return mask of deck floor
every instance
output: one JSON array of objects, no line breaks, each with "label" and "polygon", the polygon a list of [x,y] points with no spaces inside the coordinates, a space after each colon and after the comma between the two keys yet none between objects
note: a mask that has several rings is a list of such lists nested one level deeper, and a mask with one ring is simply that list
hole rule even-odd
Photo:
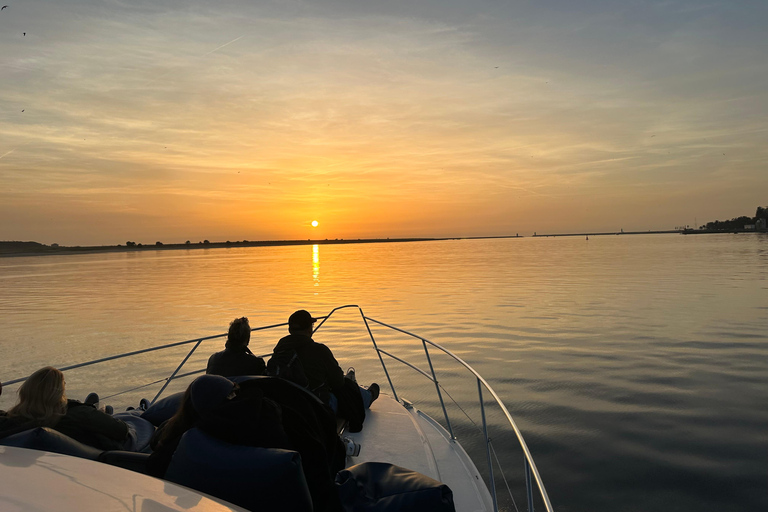
[{"label": "deck floor", "polygon": [[387,462],[422,473],[448,485],[453,492],[456,511],[469,512],[492,510],[490,494],[471,460],[457,442],[450,440],[448,433],[432,419],[415,409],[406,408],[391,397],[382,393],[366,414],[363,431],[344,434],[362,446],[358,457],[347,457],[347,466],[368,462]]}]

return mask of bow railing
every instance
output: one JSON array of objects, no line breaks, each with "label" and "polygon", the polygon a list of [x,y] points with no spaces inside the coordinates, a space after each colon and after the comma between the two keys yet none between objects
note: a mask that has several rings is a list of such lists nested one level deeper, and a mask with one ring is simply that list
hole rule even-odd
[{"label": "bow railing", "polygon": [[[405,366],[433,383],[447,431],[452,442],[456,442],[454,423],[450,417],[444,394],[450,395],[441,383],[433,361],[434,352],[447,356],[466,371],[476,382],[481,421],[481,431],[485,447],[485,461],[488,473],[488,484],[495,512],[499,510],[499,498],[497,494],[497,478],[494,467],[502,471],[500,479],[504,482],[514,505],[514,499],[498,458],[490,435],[485,403],[488,396],[494,401],[514,434],[523,453],[524,474],[529,512],[534,512],[534,491],[538,491],[538,495],[547,512],[553,512],[549,498],[533,458],[520,430],[503,402],[486,380],[464,360],[446,348],[421,336],[367,316],[358,305],[344,305],[333,309],[325,316],[318,317],[317,331],[338,311],[346,309],[356,309],[364,322],[368,336],[377,355],[395,400],[407,404],[399,395],[386,360],[390,360]],[[191,345],[190,349],[180,362],[168,376],[115,392],[101,398],[104,400],[159,385],[159,389],[150,403],[157,401],[174,381],[203,373],[204,368],[181,372],[203,342],[223,338],[227,334],[218,334],[129,352],[62,367],[60,371],[69,371],[158,351]],[[372,325],[418,340],[425,354],[428,369],[424,369],[381,347],[373,332]],[[287,322],[252,328],[252,332],[269,330],[287,326]],[[5,387],[23,382],[28,377],[21,377],[1,383]],[[260,357],[270,357],[269,353]]]}]

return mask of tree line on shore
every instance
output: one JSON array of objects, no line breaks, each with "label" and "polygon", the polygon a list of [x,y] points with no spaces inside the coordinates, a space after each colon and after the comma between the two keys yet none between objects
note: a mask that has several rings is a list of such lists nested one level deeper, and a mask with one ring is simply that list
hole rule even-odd
[{"label": "tree line on shore", "polygon": [[765,230],[768,222],[768,206],[764,207],[758,206],[754,217],[743,216],[724,221],[716,220],[703,225],[700,229],[704,229],[710,231],[725,231],[746,230],[745,226],[756,226],[756,229],[760,229]]}]

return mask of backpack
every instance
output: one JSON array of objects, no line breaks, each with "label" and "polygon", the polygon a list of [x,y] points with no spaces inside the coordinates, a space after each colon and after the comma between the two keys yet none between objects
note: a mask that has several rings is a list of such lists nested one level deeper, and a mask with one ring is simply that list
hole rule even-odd
[{"label": "backpack", "polygon": [[291,349],[274,353],[267,363],[267,375],[283,378],[296,384],[302,387],[307,387],[309,382],[304,371],[303,366],[295,350]]}]

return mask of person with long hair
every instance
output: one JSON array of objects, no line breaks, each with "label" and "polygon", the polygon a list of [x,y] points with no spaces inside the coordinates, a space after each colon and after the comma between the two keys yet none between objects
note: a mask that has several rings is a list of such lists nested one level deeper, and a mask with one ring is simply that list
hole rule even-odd
[{"label": "person with long hair", "polygon": [[251,333],[248,317],[241,317],[233,320],[230,324],[224,350],[211,355],[207,365],[206,374],[217,375],[225,377],[256,375],[266,375],[266,365],[263,359],[253,354],[248,347]]},{"label": "person with long hair", "polygon": [[50,427],[82,443],[104,450],[123,449],[129,430],[126,423],[105,413],[90,405],[66,398],[64,374],[58,369],[48,366],[38,370],[25,380],[18,390],[18,403],[10,409],[0,423],[0,430],[22,427]]}]

